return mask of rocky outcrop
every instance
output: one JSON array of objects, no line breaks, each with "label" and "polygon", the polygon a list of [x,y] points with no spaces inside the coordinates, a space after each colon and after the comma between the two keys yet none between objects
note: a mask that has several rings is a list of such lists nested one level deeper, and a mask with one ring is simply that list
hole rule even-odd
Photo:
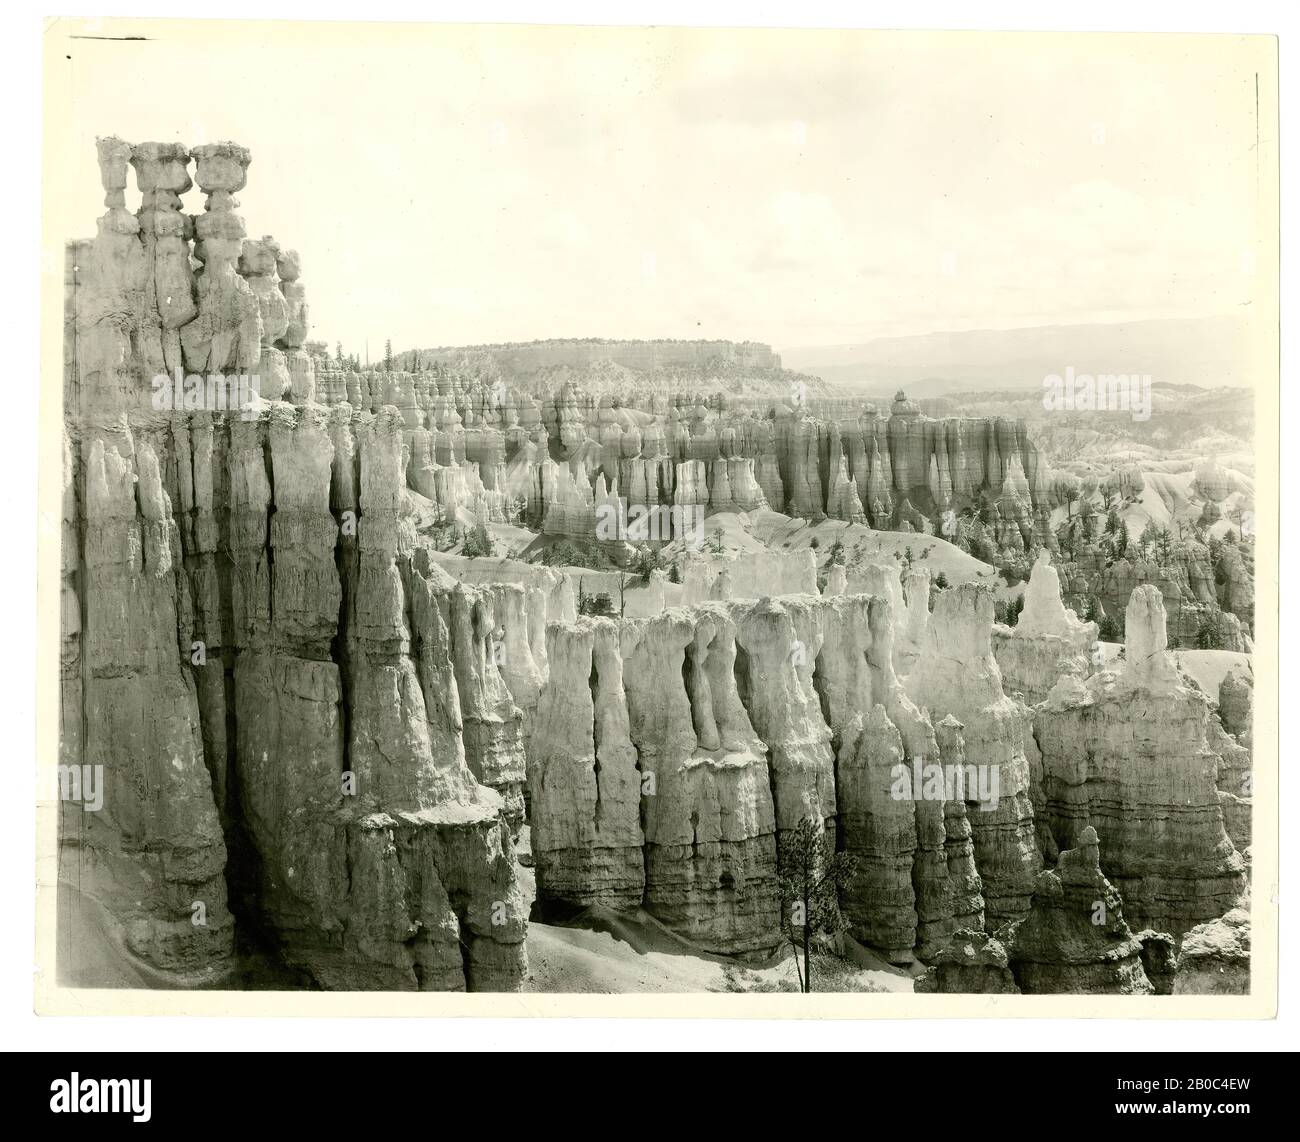
[{"label": "rocky outcrop", "polygon": [[1118,559],[1102,545],[1092,545],[1060,567],[1063,594],[1069,604],[1081,609],[1095,600],[1103,614],[1120,620],[1133,590],[1148,584],[1160,590],[1166,611],[1169,645],[1191,648],[1207,647],[1245,653],[1253,650],[1253,580],[1235,544],[1220,544],[1213,562],[1209,548],[1195,541],[1172,544],[1160,558],[1135,553],[1132,546]]},{"label": "rocky outcrop", "polygon": [[1226,829],[1235,847],[1244,853],[1250,847],[1252,838],[1253,792],[1253,683],[1244,671],[1232,670],[1221,680],[1218,695],[1218,719],[1211,719],[1206,730],[1210,747],[1218,756],[1217,786]]},{"label": "rocky outcrop", "polygon": [[[848,408],[845,401],[815,401],[825,418],[813,415],[809,401],[735,400],[721,393],[663,393],[598,369],[590,377],[601,394],[589,393],[566,371],[519,374],[512,365],[489,365],[484,355],[454,351],[399,355],[394,371],[341,370],[336,360],[316,378],[322,403],[346,402],[372,412],[392,403],[406,419],[411,456],[407,482],[440,507],[447,521],[469,522],[480,509],[502,523],[523,513],[529,524],[549,534],[591,540],[602,478],[605,494],[635,508],[747,513],[770,509],[813,520],[833,518],[883,529],[941,534],[944,519],[976,507],[990,517],[989,536],[1003,553],[1023,559],[1028,542],[1056,543],[1047,522],[1051,504],[1037,450],[1018,421],[930,420],[903,398],[886,418],[871,406]],[[264,245],[249,247],[250,265],[273,259],[283,302],[291,315],[305,313],[296,255]],[[285,333],[270,340],[297,381],[300,318],[291,316]],[[270,285],[262,272],[247,278],[262,302]]]},{"label": "rocky outcrop", "polygon": [[[167,352],[180,364],[174,324],[184,307],[157,309],[157,287],[181,272],[168,249],[185,227],[173,219],[175,193],[189,184],[172,167],[171,151],[160,145],[141,155],[149,201],[142,209],[146,232],[124,205],[131,145],[112,138],[98,144],[106,207],[97,239],[69,248],[64,478],[59,896],[61,917],[86,916],[107,939],[106,957],[120,956],[146,977],[165,986],[202,986],[222,981],[231,969],[234,927],[227,907],[226,848],[204,747],[196,672],[221,672],[219,653],[208,659],[202,631],[197,639],[187,579],[169,420],[151,411],[150,389],[139,380],[142,367],[165,367]],[[82,986],[96,986],[97,951],[60,941],[59,977]]]},{"label": "rocky outcrop", "polygon": [[915,991],[924,994],[1019,994],[1020,990],[1010,969],[1006,950],[1001,940],[979,929],[970,928],[957,931],[952,940],[938,953],[930,967],[916,980]]},{"label": "rocky outcrop", "polygon": [[1073,675],[1064,676],[1034,713],[1034,729],[1043,764],[1044,819],[1059,843],[1066,843],[1090,824],[1101,838],[1104,874],[1118,888],[1135,923],[1181,936],[1198,923],[1226,913],[1243,889],[1245,864],[1226,832],[1217,781],[1220,762],[1206,735],[1211,710],[1206,696],[1185,681],[1167,648],[1161,595],[1153,586],[1135,590],[1126,618],[1126,654],[1120,672],[1104,670],[1083,682]]},{"label": "rocky outcrop", "polygon": [[[704,947],[721,951],[741,951],[774,945],[773,921],[778,905],[775,853],[777,825],[772,803],[782,797],[783,767],[774,750],[770,775],[767,755],[737,690],[738,626],[724,607],[704,607],[692,614],[676,610],[649,621],[623,623],[621,639],[630,733],[642,773],[647,909],[669,927]],[[681,679],[681,685],[664,686],[664,678]]]},{"label": "rocky outcrop", "polygon": [[1221,917],[1196,926],[1185,935],[1180,948],[1177,973],[1173,983],[1173,995],[1241,995],[1250,993],[1250,900],[1247,894]]},{"label": "rocky outcrop", "polygon": [[1143,969],[1143,945],[1124,920],[1121,897],[1100,870],[1097,832],[1090,827],[1083,828],[1076,848],[1062,850],[1055,870],[1045,870],[1038,874],[1030,914],[1016,927],[1009,958],[1019,989],[1026,993],[1054,993],[1144,995],[1155,992]]}]

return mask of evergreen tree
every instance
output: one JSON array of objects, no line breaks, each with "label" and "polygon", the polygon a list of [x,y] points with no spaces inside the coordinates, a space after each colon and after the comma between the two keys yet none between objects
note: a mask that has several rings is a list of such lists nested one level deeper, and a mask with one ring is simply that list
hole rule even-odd
[{"label": "evergreen tree", "polygon": [[[848,885],[857,870],[857,858],[852,854],[834,851],[833,843],[822,826],[809,818],[803,818],[796,827],[782,832],[778,855],[778,874],[782,903],[782,933],[796,951],[796,964],[802,993],[813,991],[811,975],[811,951],[813,942],[819,934],[836,934],[849,926],[838,905],[840,890]],[[798,964],[802,954],[802,970]]]},{"label": "evergreen tree", "polygon": [[1219,640],[1217,626],[1214,621],[1212,615],[1206,615],[1198,629],[1196,644],[1198,649],[1219,649]]},{"label": "evergreen tree", "polygon": [[462,554],[470,558],[485,556],[490,556],[494,554],[494,544],[492,538],[484,524],[480,522],[467,532],[462,550]]}]

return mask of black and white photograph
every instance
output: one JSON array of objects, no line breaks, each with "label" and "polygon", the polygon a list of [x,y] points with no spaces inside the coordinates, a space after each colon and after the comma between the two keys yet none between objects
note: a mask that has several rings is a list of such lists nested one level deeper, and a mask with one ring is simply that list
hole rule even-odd
[{"label": "black and white photograph", "polygon": [[[937,1073],[974,1106],[973,1059],[1033,1122],[1166,1125],[1281,1110],[1290,950],[1283,584],[1288,171],[1289,36],[1271,6],[1051,10],[1008,4],[871,11],[506,5],[245,10],[27,19],[7,107],[32,135],[12,137],[8,316],[29,358],[12,385],[10,574],[4,724],[10,728],[6,966],[13,1097],[53,1123],[191,1128],[217,1074],[246,1076],[218,1101],[266,1129],[367,1129],[396,1108],[367,1090],[508,1109],[504,1069],[464,1060],[478,1091],[427,1054],[674,1051],[872,1053],[868,1098],[925,1101]],[[338,1097],[307,1096],[327,1065]],[[518,1095],[552,1089],[529,1067]]]},{"label": "black and white photograph", "polygon": [[[53,986],[133,991],[829,994],[943,996],[1248,997],[1262,985],[1252,962],[1252,855],[1276,818],[1257,814],[1256,782],[1275,783],[1275,737],[1258,735],[1257,543],[1277,477],[1257,459],[1277,392],[1276,46],[1270,38],[475,26],[62,21],[46,32],[71,117],[57,146],[63,281],[56,746],[46,811],[58,838],[52,902]],[[222,91],[211,103],[159,97],[172,71],[188,91]]]}]

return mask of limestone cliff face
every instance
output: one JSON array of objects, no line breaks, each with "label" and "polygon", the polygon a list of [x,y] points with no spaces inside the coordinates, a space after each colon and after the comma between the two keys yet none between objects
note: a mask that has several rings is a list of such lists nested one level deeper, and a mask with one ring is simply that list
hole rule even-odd
[{"label": "limestone cliff face", "polygon": [[629,907],[641,904],[675,931],[714,951],[740,951],[776,943],[775,828],[767,760],[736,689],[736,627],[723,607],[705,607],[696,612],[672,611],[646,622],[581,619],[577,624],[553,624],[548,631],[549,680],[541,695],[529,768],[533,845],[542,900]]},{"label": "limestone cliff face", "polygon": [[[696,507],[711,512],[777,511],[817,521],[829,517],[882,529],[939,534],[948,513],[978,507],[990,517],[988,536],[1006,554],[1022,557],[1030,542],[1054,546],[1045,470],[1021,423],[1006,421],[931,420],[902,396],[887,416],[834,401],[817,402],[826,419],[812,415],[803,401],[750,408],[720,393],[664,395],[648,388],[612,395],[587,393],[561,370],[541,399],[523,387],[509,386],[482,358],[402,353],[395,371],[342,369],[342,362],[320,358],[315,381],[320,402],[374,411],[391,404],[403,414],[409,453],[407,480],[448,521],[470,522],[480,513],[503,523],[519,519],[548,534],[592,540],[596,513],[605,497],[641,509]],[[265,239],[236,252],[252,304],[275,328],[263,332],[262,369],[295,391],[303,378],[300,328],[305,308],[296,255]],[[224,200],[218,198],[213,209],[223,217]]]},{"label": "limestone cliff face", "polygon": [[[183,147],[105,140],[99,148],[109,209],[95,241],[70,247],[64,578],[64,756],[69,764],[103,766],[105,799],[98,812],[63,802],[60,891],[72,908],[88,910],[133,967],[167,983],[219,982],[230,970],[236,925],[276,961],[325,988],[512,989],[525,973],[523,939],[529,902],[518,884],[506,814],[523,778],[520,718],[491,650],[493,595],[452,583],[415,544],[401,413],[316,405],[297,258],[268,239],[248,244],[231,195],[245,184],[248,151],[228,143],[194,151],[208,210],[192,224],[178,213],[176,195],[189,185]],[[140,223],[123,208],[128,159],[144,196]],[[266,374],[243,388],[229,387],[234,369]],[[190,252],[204,265],[191,291],[185,280]],[[173,364],[194,377],[148,377]]]},{"label": "limestone cliff face", "polygon": [[1043,764],[1044,819],[1061,844],[1090,824],[1101,838],[1104,874],[1123,895],[1126,909],[1136,924],[1181,935],[1200,922],[1225,914],[1243,890],[1245,865],[1226,832],[1217,781],[1221,762],[1208,740],[1209,700],[1184,680],[1167,649],[1163,606],[1158,589],[1145,585],[1134,592],[1126,618],[1126,657],[1119,672],[1103,671],[1085,682],[1065,675],[1035,712],[1033,725]]}]

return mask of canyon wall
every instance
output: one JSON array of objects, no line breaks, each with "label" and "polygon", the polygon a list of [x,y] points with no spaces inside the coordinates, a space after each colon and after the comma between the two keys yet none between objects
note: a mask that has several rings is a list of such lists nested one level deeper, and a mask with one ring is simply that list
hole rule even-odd
[{"label": "canyon wall", "polygon": [[[643,906],[677,933],[712,951],[768,948],[778,943],[780,923],[775,871],[780,836],[808,818],[858,857],[858,872],[843,896],[853,935],[901,962],[941,949],[957,928],[985,923],[981,847],[990,873],[1004,879],[1017,820],[978,802],[982,786],[953,788],[932,770],[965,766],[970,757],[962,722],[948,713],[936,727],[908,695],[893,666],[894,616],[889,599],[865,595],[718,600],[677,608],[648,620],[581,619],[548,627],[550,676],[540,698],[528,765],[539,899],[545,904]],[[981,728],[974,739],[989,764],[1024,769],[1009,741],[993,746],[1001,732],[982,707],[971,706]]]},{"label": "canyon wall", "polygon": [[[940,590],[927,611],[928,580],[878,568],[879,594],[714,599],[643,620],[580,619],[547,627],[550,678],[542,690],[528,768],[539,897],[544,906],[643,906],[675,932],[713,952],[749,951],[778,944],[781,920],[773,875],[781,834],[810,818],[858,861],[840,900],[852,936],[894,961],[933,963],[925,989],[1169,993],[1179,938],[1198,922],[1224,916],[1242,891],[1245,864],[1224,828],[1229,806],[1248,792],[1249,750],[1220,726],[1203,694],[1182,687],[1157,630],[1159,594],[1135,592],[1124,673],[1093,672],[1088,646],[1096,629],[1065,611],[1049,561],[1036,570],[1024,630],[994,629],[991,588],[971,584]],[[998,656],[1061,679],[1034,707],[1005,693]],[[1235,675],[1223,688],[1224,717],[1247,738],[1248,698]],[[896,648],[900,629],[915,647],[902,673]]]},{"label": "canyon wall", "polygon": [[592,540],[597,509],[605,501],[630,507],[745,512],[766,508],[813,520],[832,518],[892,530],[953,536],[957,512],[979,509],[984,533],[999,551],[1021,556],[1036,545],[1055,548],[1047,467],[1021,423],[997,418],[936,420],[922,416],[901,392],[887,414],[867,404],[856,417],[817,419],[803,401],[773,406],[766,415],[722,395],[631,393],[627,398],[590,394],[567,380],[540,398],[502,381],[469,380],[437,361],[419,371],[318,372],[320,400],[375,411],[389,403],[401,410],[408,432],[407,480],[445,519],[471,522],[481,512],[489,519],[520,521],[551,534]]}]

